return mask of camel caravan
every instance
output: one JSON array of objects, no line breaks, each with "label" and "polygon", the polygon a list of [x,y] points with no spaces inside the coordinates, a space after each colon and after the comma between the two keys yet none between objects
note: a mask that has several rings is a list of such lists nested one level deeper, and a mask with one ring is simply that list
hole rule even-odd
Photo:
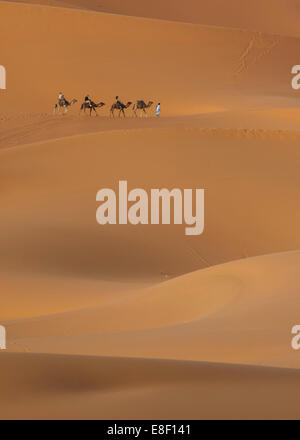
[{"label": "camel caravan", "polygon": [[[110,108],[110,117],[115,119],[115,113],[116,111],[119,117],[123,116],[125,119],[126,115],[125,110],[129,109],[132,105],[132,117],[144,116],[148,117],[147,111],[154,103],[153,101],[149,101],[146,105],[146,102],[142,100],[138,100],[134,103],[129,101],[125,104],[119,100],[117,95],[115,101]],[[88,112],[91,117],[93,112],[98,116],[97,110],[96,110],[106,105],[103,102],[95,103],[88,94],[84,99],[84,100],[80,107],[79,114]],[[65,115],[68,111],[69,107],[70,107],[78,102],[76,98],[69,101],[65,98],[62,92],[60,92],[56,103],[53,112],[54,114],[58,113],[62,110]],[[160,103],[158,103],[155,112],[156,116],[160,116]]]}]

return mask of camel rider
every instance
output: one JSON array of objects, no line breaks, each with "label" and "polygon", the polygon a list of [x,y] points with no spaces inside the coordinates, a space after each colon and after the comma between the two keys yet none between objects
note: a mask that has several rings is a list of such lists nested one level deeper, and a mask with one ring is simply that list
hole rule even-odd
[{"label": "camel rider", "polygon": [[60,92],[58,96],[58,100],[59,104],[63,104],[67,101],[66,100],[62,92]]},{"label": "camel rider", "polygon": [[116,106],[122,106],[122,102],[119,100],[119,96],[116,96],[116,103],[115,101]]},{"label": "camel rider", "polygon": [[84,101],[86,105],[90,107],[92,103],[91,99],[90,99],[89,95],[86,95]]}]

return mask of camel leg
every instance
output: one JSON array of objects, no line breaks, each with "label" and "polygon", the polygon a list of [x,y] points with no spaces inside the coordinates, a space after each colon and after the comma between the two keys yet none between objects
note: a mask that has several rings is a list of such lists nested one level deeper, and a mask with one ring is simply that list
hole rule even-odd
[{"label": "camel leg", "polygon": [[90,117],[92,113],[93,110],[96,114],[97,117],[97,113],[94,107],[91,107],[90,110]]},{"label": "camel leg", "polygon": [[95,108],[94,107],[92,108],[96,114],[97,117],[98,115],[98,114]]},{"label": "camel leg", "polygon": [[143,108],[143,111],[145,115],[146,118],[147,116],[147,114],[145,108]]},{"label": "camel leg", "polygon": [[59,113],[60,113],[60,107],[58,103],[56,103],[54,107],[54,111],[53,112],[54,114]]}]

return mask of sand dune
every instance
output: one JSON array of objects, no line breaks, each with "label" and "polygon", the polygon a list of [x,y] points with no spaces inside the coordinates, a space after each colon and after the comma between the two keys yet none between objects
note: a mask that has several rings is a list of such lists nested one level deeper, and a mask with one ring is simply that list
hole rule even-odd
[{"label": "sand dune", "polygon": [[[188,0],[184,2],[181,0],[165,0],[162,2],[158,0],[153,0],[150,2],[135,0],[101,0],[101,2],[97,0],[26,0],[26,4],[27,3],[76,8],[105,12],[168,20],[180,21],[199,24],[211,25],[240,28],[276,34],[290,35],[299,37],[299,18],[300,12],[298,0],[278,0],[271,2],[268,0],[251,0],[251,2],[244,0],[227,0],[225,4],[223,0],[213,0],[206,2],[195,0]],[[19,3],[25,0],[13,0]]]},{"label": "sand dune", "polygon": [[[184,128],[176,128],[121,130],[78,136],[2,150],[0,154],[0,171],[5,183],[2,193],[2,206],[6,208],[0,224],[6,233],[2,241],[0,256],[2,270],[69,276],[90,277],[94,279],[160,281],[162,273],[171,277],[216,264],[240,258],[300,248],[299,238],[296,233],[300,214],[298,205],[294,202],[297,198],[299,143],[298,134],[282,138],[280,133],[267,132]],[[172,188],[175,180],[178,188],[205,188],[207,192],[205,235],[191,239],[185,235],[184,226],[148,225],[146,235],[144,226],[109,226],[102,228],[95,221],[97,191],[101,188],[116,188],[121,178],[128,180],[130,188]],[[283,160],[288,155],[294,158],[282,166]],[[287,216],[290,227],[286,228]],[[147,170],[142,166],[146,160]]]},{"label": "sand dune", "polygon": [[[159,120],[152,118],[140,118],[137,122],[136,118],[118,119],[111,119],[102,114],[100,118],[91,118],[87,116],[68,115],[64,117],[58,117],[47,114],[20,115],[15,117],[7,115],[0,124],[1,129],[0,138],[0,149],[5,149],[16,146],[66,137],[78,134],[98,133],[104,131],[167,128],[171,129],[175,127],[205,129],[214,129],[216,134],[220,128],[227,134],[232,133],[233,137],[246,137],[270,139],[276,137],[283,139],[295,141],[298,137],[300,115],[300,111],[296,106],[296,102],[291,99],[278,99],[276,104],[271,108],[240,110],[230,111],[217,108],[203,107],[200,114],[193,116],[185,116],[165,117]],[[279,105],[288,105],[290,107],[283,107]]]},{"label": "sand dune", "polygon": [[[1,354],[0,371],[5,380],[0,397],[1,416],[12,419],[22,418],[69,419],[113,418],[122,419],[161,419],[190,418],[194,419],[215,418],[274,418],[291,419],[298,416],[297,402],[300,379],[300,370],[272,369],[253,367],[152,360],[84,357],[43,355]],[[15,370],[16,362],[20,368]]]},{"label": "sand dune", "polygon": [[[8,91],[2,94],[2,105],[6,112],[51,112],[59,91],[63,91],[68,98],[82,99],[86,93],[90,93],[96,101],[104,101],[109,105],[118,93],[124,101],[143,98],[163,102],[164,115],[188,115],[202,113],[205,107],[229,109],[248,105],[242,95],[296,97],[296,93],[291,88],[291,68],[297,61],[300,43],[298,39],[259,34],[248,31],[173,23],[114,15],[88,13],[83,11],[0,2],[0,27],[5,43],[1,53],[1,63],[7,68]],[[10,32],[10,22],[14,22],[14,33]],[[71,110],[77,114],[78,105]],[[21,81],[18,72],[23,72]]]},{"label": "sand dune", "polygon": [[104,304],[79,311],[39,318],[7,322],[11,343],[10,350],[40,352],[83,354],[93,354],[113,356],[138,356],[174,359],[223,362],[292,367],[300,367],[300,359],[298,353],[291,350],[291,330],[298,318],[299,290],[299,252],[292,252],[248,259],[194,272],[147,289],[143,289],[130,297],[125,295]]},{"label": "sand dune", "polygon": [[[82,335],[137,330],[178,325],[209,313],[202,301],[205,297],[218,307],[223,307],[225,299],[236,297],[236,281],[230,282],[226,291],[226,280],[221,276],[222,296],[212,300],[210,291],[201,290],[204,297],[197,298],[202,279],[194,281],[189,301],[185,301],[186,291],[178,286],[181,297],[179,304],[174,299],[177,280],[171,286],[162,304],[155,293],[146,296],[139,287],[141,283],[156,283],[191,271],[234,259],[299,248],[296,232],[300,214],[294,202],[297,198],[298,166],[296,160],[291,161],[282,169],[283,158],[288,154],[295,159],[298,154],[298,134],[269,131],[247,131],[227,129],[165,128],[158,129],[153,128],[109,131],[5,149],[0,152],[0,169],[7,185],[2,192],[2,203],[6,209],[0,225],[7,235],[3,237],[0,255],[4,284],[11,293],[1,295],[4,305],[1,320],[27,318],[85,308],[87,311],[71,313],[71,319],[66,315],[46,319],[46,324],[38,320],[8,325],[14,349],[26,348],[38,351],[48,346],[44,339],[38,340],[35,348],[31,348],[31,341],[22,341],[20,346],[17,339],[58,337],[57,350],[80,347],[91,355],[91,347],[99,353],[97,337],[90,343],[84,339],[78,346],[75,338]],[[116,175],[125,176],[133,187],[172,187],[175,175],[179,187],[205,186],[208,196],[206,218],[207,230],[204,236],[191,241],[180,226],[149,226],[145,236],[143,227],[123,226],[108,226],[102,229],[95,221],[95,194],[100,187],[115,187],[117,183],[111,175],[110,166],[117,156],[120,162],[114,165]],[[243,338],[238,337],[236,350],[232,350],[232,357],[239,362],[262,362],[274,353],[263,353],[265,345],[253,353],[247,348],[243,350]],[[283,333],[278,356],[281,360],[290,348],[289,334]],[[162,346],[149,342],[145,347],[146,353],[162,357]],[[189,359],[199,359],[193,343],[185,355]],[[170,342],[169,357],[182,357]],[[123,340],[119,353],[132,353]],[[212,344],[203,360],[209,360],[215,350]],[[216,360],[228,361],[226,350],[222,357],[215,351]],[[102,297],[114,305],[101,309]],[[243,319],[234,327],[233,340],[237,329],[242,332]],[[266,275],[259,281],[257,289],[268,281]],[[19,287],[13,279],[17,270],[20,278]],[[133,347],[134,356],[141,350],[144,354],[143,347]],[[114,351],[114,345],[108,338],[107,349]],[[285,217],[290,217],[290,229],[286,228]],[[143,310],[152,310],[146,320]],[[49,350],[55,350],[53,341],[49,341]],[[174,332],[184,334],[184,329],[179,327]],[[70,298],[77,292],[77,299],[70,303]],[[198,338],[198,332],[194,330],[192,340]],[[146,170],[141,166],[145,159],[148,165]],[[288,333],[294,322],[288,322]],[[272,142],[272,157],[268,152]],[[128,299],[128,294],[133,295],[133,302]],[[259,271],[260,261],[253,272]],[[298,283],[291,275],[291,283]],[[157,156],[161,167],[157,169]],[[63,336],[73,337],[73,342]],[[284,329],[279,325],[278,333]]]},{"label": "sand dune", "polygon": [[[0,90],[0,192],[1,196],[0,297],[0,324],[7,326],[7,353],[0,353],[0,376],[5,378],[0,395],[1,418],[298,418],[299,353],[291,350],[291,327],[298,323],[300,246],[299,169],[299,124],[298,93],[291,88],[291,67],[298,63],[300,45],[298,24],[299,8],[294,0],[271,2],[265,0],[246,2],[223,1],[159,2],[88,0],[27,1],[28,4],[0,1],[1,64],[7,69],[7,90]],[[99,226],[95,219],[97,191],[101,188],[116,188],[119,180],[126,179],[130,188],[205,188],[205,233],[199,237],[186,237],[183,226]],[[162,118],[155,119],[153,106],[148,112],[150,118],[109,119],[109,108],[118,93],[124,102],[142,99],[162,102]],[[79,114],[79,103],[88,92],[95,101],[105,101],[98,118]],[[70,99],[75,97],[80,101],[64,116],[51,114],[60,89]]]}]

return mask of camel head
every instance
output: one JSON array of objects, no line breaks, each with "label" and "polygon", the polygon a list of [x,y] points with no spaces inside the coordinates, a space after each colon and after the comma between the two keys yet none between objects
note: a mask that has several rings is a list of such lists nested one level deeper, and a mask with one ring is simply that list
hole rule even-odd
[{"label": "camel head", "polygon": [[78,102],[77,99],[72,99],[72,102],[71,100],[70,105],[73,105]]},{"label": "camel head", "polygon": [[149,101],[147,105],[147,107],[151,107],[153,105],[153,101]]},{"label": "camel head", "polygon": [[128,101],[125,107],[125,108],[129,108],[132,104],[132,102]]},{"label": "camel head", "polygon": [[101,107],[106,105],[106,104],[102,102],[101,102],[96,106]]}]

